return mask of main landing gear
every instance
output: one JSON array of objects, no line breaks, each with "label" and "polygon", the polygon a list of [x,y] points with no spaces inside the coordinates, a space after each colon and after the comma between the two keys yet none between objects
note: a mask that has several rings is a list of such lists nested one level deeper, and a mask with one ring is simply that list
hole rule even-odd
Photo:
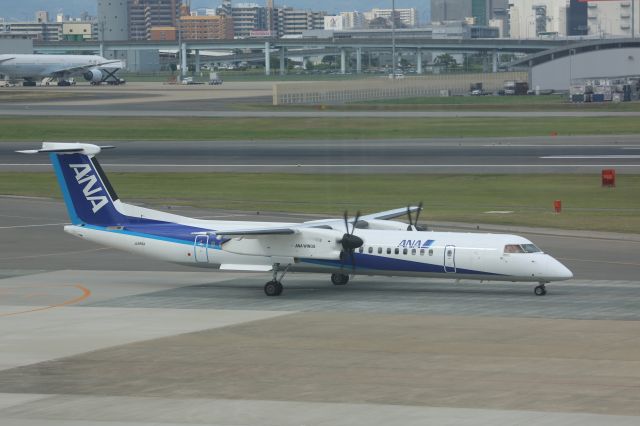
[{"label": "main landing gear", "polygon": [[543,296],[547,294],[547,291],[545,285],[547,283],[540,283],[539,285],[535,287],[534,292],[535,295],[538,296]]},{"label": "main landing gear", "polygon": [[334,285],[339,286],[346,285],[349,281],[349,275],[345,274],[344,274],[335,273],[331,275],[331,280]]},{"label": "main landing gear", "polygon": [[281,281],[283,280],[291,265],[289,264],[283,271],[280,277],[278,279],[278,271],[280,264],[273,264],[273,279],[265,284],[264,291],[267,296],[280,296],[283,291],[283,286]]}]

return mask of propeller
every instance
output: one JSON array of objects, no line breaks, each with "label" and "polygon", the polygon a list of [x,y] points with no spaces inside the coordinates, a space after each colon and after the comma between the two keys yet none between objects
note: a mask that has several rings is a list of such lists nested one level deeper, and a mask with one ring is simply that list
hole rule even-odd
[{"label": "propeller", "polygon": [[349,228],[348,212],[346,210],[344,213],[344,220],[346,233],[344,234],[342,238],[339,242],[342,246],[343,250],[340,256],[343,264],[347,253],[349,255],[353,269],[355,269],[355,257],[354,253],[356,249],[362,246],[365,242],[360,237],[353,235],[360,216],[360,212],[358,211],[353,222],[351,230]]},{"label": "propeller", "polygon": [[418,206],[418,208],[416,214],[415,220],[414,222],[412,216],[411,211],[411,207],[407,205],[407,212],[409,223],[408,227],[407,228],[408,231],[414,231],[412,230],[421,231],[426,230],[426,228],[422,226],[418,225],[419,216],[422,210],[423,206],[423,202],[421,201]]}]

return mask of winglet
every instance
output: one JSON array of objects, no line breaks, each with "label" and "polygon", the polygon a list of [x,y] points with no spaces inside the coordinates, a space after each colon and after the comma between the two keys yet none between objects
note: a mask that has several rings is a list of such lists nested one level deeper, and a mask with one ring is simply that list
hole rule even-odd
[{"label": "winglet", "polygon": [[86,155],[97,155],[104,149],[112,149],[116,147],[110,145],[100,146],[92,144],[72,143],[44,142],[43,141],[41,149],[33,150],[19,150],[15,152],[26,154],[49,153],[78,153]]}]

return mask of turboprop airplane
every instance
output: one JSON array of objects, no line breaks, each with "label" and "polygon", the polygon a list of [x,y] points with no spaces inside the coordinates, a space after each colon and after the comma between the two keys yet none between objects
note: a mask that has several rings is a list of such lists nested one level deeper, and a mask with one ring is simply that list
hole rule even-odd
[{"label": "turboprop airplane", "polygon": [[[282,280],[287,272],[306,272],[328,274],[335,285],[346,285],[352,275],[402,276],[480,280],[537,282],[534,293],[539,296],[546,295],[546,283],[573,278],[572,272],[551,256],[544,253],[529,240],[515,235],[421,231],[411,213],[419,214],[421,206],[396,209],[352,218],[318,220],[301,223],[282,223],[199,220],[126,204],[119,199],[95,156],[105,149],[114,147],[75,143],[45,143],[40,150],[17,151],[28,154],[49,153],[72,222],[63,229],[74,236],[103,245],[179,264],[232,271],[272,272],[272,279],[263,286],[266,296],[280,296],[283,291]],[[409,215],[409,224],[388,219]]]},{"label": "turboprop airplane", "polygon": [[111,84],[121,84],[125,81],[116,76],[117,71],[124,67],[121,60],[109,60],[97,55],[48,55],[26,54],[5,54],[0,56],[0,74],[5,75],[10,82],[22,78],[24,86],[36,86],[36,81],[49,77],[57,80],[59,86],[70,86],[69,78],[75,76],[82,76],[93,85],[104,83]]}]

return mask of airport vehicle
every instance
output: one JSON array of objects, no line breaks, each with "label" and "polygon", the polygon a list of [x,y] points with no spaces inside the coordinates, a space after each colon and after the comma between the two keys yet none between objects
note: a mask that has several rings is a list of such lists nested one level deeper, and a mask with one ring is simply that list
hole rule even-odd
[{"label": "airport vehicle", "polygon": [[92,84],[110,83],[121,84],[122,80],[115,75],[124,66],[121,60],[109,60],[97,55],[47,55],[25,54],[5,54],[0,56],[0,74],[5,74],[10,81],[23,80],[23,86],[36,86],[36,81],[48,78],[56,79],[59,86],[69,86],[70,78],[74,76],[81,76]]},{"label": "airport vehicle", "polygon": [[217,72],[211,72],[210,74],[209,81],[209,85],[221,85],[223,84],[223,80],[222,79]]},{"label": "airport vehicle", "polygon": [[[283,292],[282,280],[288,272],[308,272],[328,274],[335,285],[345,285],[353,275],[405,276],[481,280],[536,282],[535,295],[546,295],[546,283],[573,278],[571,271],[551,256],[544,253],[527,239],[513,235],[421,231],[417,223],[421,206],[403,208],[349,218],[346,212],[343,219],[328,219],[297,223],[283,223],[199,220],[126,204],[119,199],[95,156],[110,146],[76,143],[45,143],[40,150],[17,151],[26,154],[49,153],[71,220],[64,230],[72,235],[103,245],[175,263],[221,270],[271,272],[273,278],[263,286],[267,296],[278,296]],[[389,220],[407,214],[410,224]]]}]

